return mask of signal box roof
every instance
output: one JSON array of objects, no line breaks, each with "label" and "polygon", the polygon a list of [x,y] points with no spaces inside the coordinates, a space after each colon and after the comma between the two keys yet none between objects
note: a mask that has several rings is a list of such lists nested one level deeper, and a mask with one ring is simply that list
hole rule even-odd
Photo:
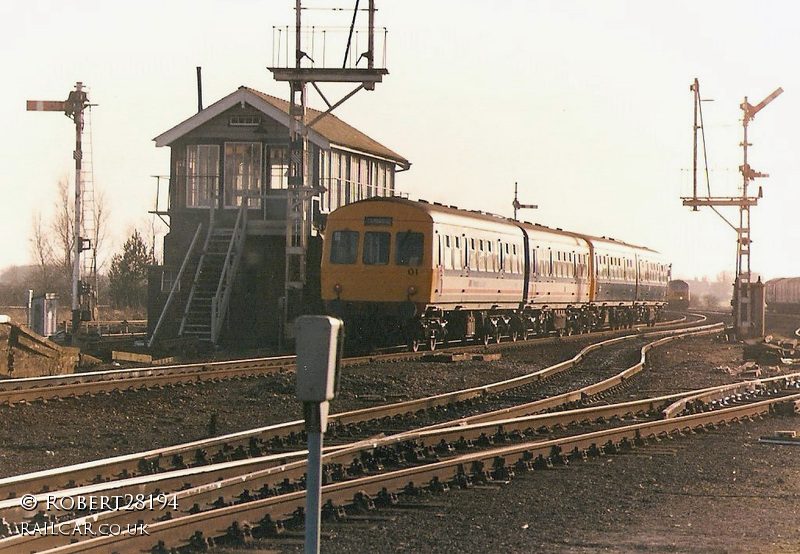
[{"label": "signal box roof", "polygon": [[[234,92],[218,101],[162,134],[153,139],[157,146],[167,146],[230,108],[243,103],[250,105],[288,128],[290,103],[285,100],[269,95],[248,87],[241,86]],[[309,139],[323,149],[336,148],[365,153],[394,162],[405,170],[411,165],[408,160],[331,114],[328,114],[317,122],[309,131]],[[309,121],[324,113],[317,110],[307,108],[307,117]]]}]

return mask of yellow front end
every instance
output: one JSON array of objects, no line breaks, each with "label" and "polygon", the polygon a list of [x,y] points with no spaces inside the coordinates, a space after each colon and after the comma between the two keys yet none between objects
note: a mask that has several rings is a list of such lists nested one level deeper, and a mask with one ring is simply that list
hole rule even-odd
[{"label": "yellow front end", "polygon": [[322,298],[326,303],[336,300],[349,303],[394,304],[409,302],[419,305],[430,303],[433,287],[432,220],[427,213],[407,204],[385,199],[373,199],[344,206],[330,215],[325,229],[321,277]]}]

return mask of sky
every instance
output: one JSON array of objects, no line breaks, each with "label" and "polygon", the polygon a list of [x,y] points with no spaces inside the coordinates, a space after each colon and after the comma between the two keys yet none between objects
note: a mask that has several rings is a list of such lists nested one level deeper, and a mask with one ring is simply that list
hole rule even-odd
[{"label": "sky", "polygon": [[[692,191],[693,95],[689,88],[696,77],[700,79],[712,196],[740,196],[742,152],[742,101],[756,104],[780,86],[785,92],[755,116],[749,127],[749,165],[771,177],[755,180],[751,193],[763,187],[763,197],[751,212],[751,268],[765,279],[800,275],[800,261],[789,240],[797,236],[800,199],[800,170],[792,155],[800,150],[800,80],[795,54],[800,51],[799,4],[790,0],[672,0],[668,3],[643,0],[482,0],[377,0],[376,25],[386,28],[386,77],[372,92],[361,91],[333,113],[412,162],[411,170],[397,175],[397,189],[410,196],[511,217],[515,182],[521,203],[539,206],[519,213],[520,219],[588,234],[612,237],[658,250],[672,262],[675,278],[712,278],[736,268],[736,232],[708,207],[693,211],[680,201]],[[196,66],[202,66],[205,106],[245,85],[288,100],[288,84],[274,81],[267,67],[274,65],[276,28],[294,24],[294,0],[146,0],[127,2],[33,0],[1,3],[0,18],[6,25],[0,37],[5,83],[0,89],[1,150],[0,268],[32,262],[30,240],[34,214],[51,214],[59,179],[74,180],[74,124],[58,112],[26,112],[25,100],[64,100],[79,80],[89,88],[95,190],[104,194],[111,218],[105,247],[107,256],[119,249],[134,228],[150,230],[156,195],[156,176],[169,174],[169,148],[157,148],[151,139],[197,113]],[[304,24],[349,24],[348,12],[304,10]],[[737,226],[738,208],[721,208],[722,215]],[[303,4],[352,8],[352,0]],[[310,93],[311,107],[324,107],[315,92]],[[337,100],[340,89],[323,87],[323,92]],[[700,195],[709,194],[700,174]]]}]

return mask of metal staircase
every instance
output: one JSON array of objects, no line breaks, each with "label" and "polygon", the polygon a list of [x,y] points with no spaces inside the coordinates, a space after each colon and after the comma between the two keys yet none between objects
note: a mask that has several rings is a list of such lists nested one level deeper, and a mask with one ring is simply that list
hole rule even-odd
[{"label": "metal staircase", "polygon": [[207,234],[203,249],[200,255],[186,301],[179,331],[179,336],[212,342],[212,326],[211,322],[212,304],[219,283],[232,234],[230,230],[211,228]]},{"label": "metal staircase", "polygon": [[[149,341],[149,346],[153,345],[172,304],[182,305],[182,314],[178,331],[178,336],[217,344],[227,315],[235,279],[243,252],[246,235],[247,217],[247,200],[245,197],[233,228],[215,227],[212,215],[201,251],[196,246],[201,230],[199,226],[194,239],[188,250],[159,320]],[[182,285],[188,275],[192,275],[191,281],[188,287]],[[184,294],[181,289],[189,291]]]},{"label": "metal staircase", "polygon": [[195,270],[194,276],[188,295],[179,331],[180,337],[191,337],[217,344],[226,318],[237,271],[241,259],[246,235],[247,201],[245,197],[233,228],[217,228],[211,225]]}]

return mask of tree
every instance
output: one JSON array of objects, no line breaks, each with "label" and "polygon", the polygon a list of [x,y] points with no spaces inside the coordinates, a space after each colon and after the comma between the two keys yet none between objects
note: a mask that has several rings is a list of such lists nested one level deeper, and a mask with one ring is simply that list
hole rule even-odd
[{"label": "tree", "polygon": [[108,274],[110,299],[113,306],[121,308],[141,308],[145,306],[147,291],[147,278],[148,266],[153,265],[155,261],[153,251],[146,246],[142,237],[138,230],[134,230],[132,234],[124,244],[122,252],[112,256]]},{"label": "tree", "polygon": [[40,212],[35,212],[32,223],[32,235],[30,239],[31,248],[31,252],[35,260],[37,271],[36,280],[32,283],[35,290],[41,292],[49,286],[52,286],[51,276],[53,272],[53,261],[54,255],[52,241],[50,236],[46,229]]},{"label": "tree", "polygon": [[[74,247],[74,201],[70,193],[68,178],[64,177],[58,181],[52,217],[47,220],[39,213],[34,215],[30,239],[31,253],[38,269],[35,290],[42,292],[55,292],[62,298],[71,300]],[[81,237],[91,241],[92,250],[83,252],[82,256],[91,256],[95,267],[99,269],[97,259],[104,241],[108,217],[104,194],[95,194],[92,202],[88,204],[90,213],[84,213],[84,218],[91,220],[91,227],[87,232],[93,236]],[[88,274],[89,264],[85,264],[81,279],[96,289],[96,283],[93,275]]]}]

